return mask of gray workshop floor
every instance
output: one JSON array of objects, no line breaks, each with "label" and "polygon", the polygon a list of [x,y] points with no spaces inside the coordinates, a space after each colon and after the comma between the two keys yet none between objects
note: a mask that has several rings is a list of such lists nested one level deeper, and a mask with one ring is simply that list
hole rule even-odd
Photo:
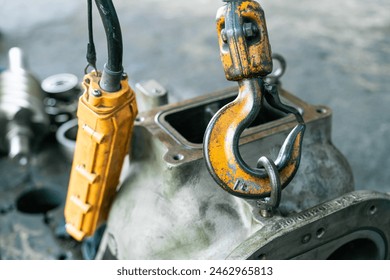
[{"label": "gray workshop floor", "polygon": [[[265,11],[273,51],[284,55],[288,63],[287,72],[282,80],[285,88],[310,103],[327,105],[334,110],[333,141],[348,159],[352,167],[357,189],[390,190],[390,143],[390,31],[390,0],[375,0],[371,1],[355,0],[300,1],[264,0],[262,4]],[[157,80],[170,90],[170,102],[182,100],[233,85],[225,80],[219,57],[214,20],[217,8],[222,5],[222,1],[216,0],[185,1],[181,0],[115,0],[122,27],[124,42],[124,68],[129,73],[132,83],[153,78]],[[31,70],[41,79],[56,73],[69,72],[81,77],[85,66],[86,32],[86,1],[78,0],[57,1],[41,0],[28,1],[20,0],[0,0],[0,65],[5,66],[7,50],[14,45],[23,48],[28,58]],[[100,19],[95,17],[95,34],[100,68],[105,60],[105,41]]]}]

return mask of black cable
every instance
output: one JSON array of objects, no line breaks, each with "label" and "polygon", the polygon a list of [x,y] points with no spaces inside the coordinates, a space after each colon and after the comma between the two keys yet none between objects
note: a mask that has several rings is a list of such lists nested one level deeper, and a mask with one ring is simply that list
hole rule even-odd
[{"label": "black cable", "polygon": [[122,36],[119,22],[112,0],[95,0],[98,10],[102,19],[103,24],[105,29],[107,39],[108,55],[108,59],[106,67],[109,71],[118,72],[122,72],[122,63],[123,51]]},{"label": "black cable", "polygon": [[88,10],[88,27],[89,41],[87,47],[87,52],[86,57],[88,64],[85,70],[85,75],[89,66],[92,66],[95,70],[97,73],[96,62],[97,58],[96,57],[96,53],[93,36],[93,28],[92,23],[93,25],[92,18],[92,0],[87,0]]}]

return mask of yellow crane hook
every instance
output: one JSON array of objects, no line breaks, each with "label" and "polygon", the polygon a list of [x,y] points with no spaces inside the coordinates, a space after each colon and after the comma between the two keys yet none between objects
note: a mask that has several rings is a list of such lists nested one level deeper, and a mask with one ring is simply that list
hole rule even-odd
[{"label": "yellow crane hook", "polygon": [[[259,199],[270,196],[274,184],[271,179],[277,176],[281,188],[285,188],[295,175],[300,162],[302,141],[305,128],[304,120],[297,110],[280,102],[276,86],[264,84],[263,78],[272,72],[272,58],[263,9],[257,1],[224,0],[228,3],[219,9],[217,15],[217,29],[222,63],[228,80],[237,81],[239,86],[239,93],[236,99],[223,107],[213,117],[206,130],[204,141],[204,154],[209,171],[218,184],[224,189],[234,195],[242,197]],[[264,168],[261,160],[257,168],[251,168],[243,160],[238,149],[239,138],[244,129],[249,125],[261,110],[265,98],[270,105],[286,113],[293,113],[296,117],[298,123],[285,140],[274,164],[276,168]],[[271,172],[279,174],[268,174]]]}]

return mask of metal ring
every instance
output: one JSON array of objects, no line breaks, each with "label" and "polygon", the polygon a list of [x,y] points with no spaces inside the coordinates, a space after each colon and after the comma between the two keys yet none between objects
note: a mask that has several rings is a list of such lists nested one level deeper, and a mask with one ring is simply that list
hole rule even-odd
[{"label": "metal ring", "polygon": [[272,54],[272,59],[277,61],[280,63],[280,67],[276,68],[274,68],[274,71],[269,75],[267,76],[277,80],[282,77],[285,72],[287,65],[286,61],[282,55],[275,53]]},{"label": "metal ring", "polygon": [[262,204],[266,204],[267,207],[277,208],[279,206],[281,198],[281,192],[282,188],[281,186],[280,177],[276,166],[274,162],[265,156],[261,156],[263,157],[260,157],[257,163],[257,168],[264,168],[270,180],[271,190],[271,192],[270,197],[259,201]]},{"label": "metal ring", "polygon": [[[73,160],[73,156],[75,148],[75,142],[76,144],[75,138],[77,133],[78,125],[78,119],[76,118],[64,123],[60,126],[56,132],[56,138],[60,146],[66,157],[70,162]],[[70,133],[74,134],[73,136],[67,135]],[[74,135],[74,140],[73,138]]]}]

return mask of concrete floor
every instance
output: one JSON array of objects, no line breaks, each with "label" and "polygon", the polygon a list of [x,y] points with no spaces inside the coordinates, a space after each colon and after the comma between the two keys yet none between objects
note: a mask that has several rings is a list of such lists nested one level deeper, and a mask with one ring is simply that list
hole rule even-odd
[{"label": "concrete floor", "polygon": [[[333,142],[350,161],[354,174],[357,189],[390,191],[390,159],[389,155],[390,123],[390,25],[390,0],[363,1],[359,0],[298,1],[264,0],[262,4],[266,14],[270,38],[273,51],[281,54],[287,59],[288,69],[282,80],[284,88],[310,103],[327,105],[333,109]],[[222,5],[222,1],[210,0],[185,1],[179,0],[145,0],[141,1],[115,0],[121,24],[124,40],[124,66],[133,84],[142,80],[154,78],[170,90],[170,102],[182,100],[233,85],[225,80],[219,56],[214,20],[217,8]],[[35,0],[31,3],[21,0],[0,0],[0,67],[7,64],[6,51],[14,45],[24,49],[29,61],[30,69],[41,79],[53,74],[65,72],[73,73],[82,78],[85,65],[85,53],[87,36],[86,21],[86,1],[72,0],[57,2],[46,0]],[[106,56],[104,35],[100,19],[95,16],[95,37],[98,54],[98,66],[102,67]]]}]

